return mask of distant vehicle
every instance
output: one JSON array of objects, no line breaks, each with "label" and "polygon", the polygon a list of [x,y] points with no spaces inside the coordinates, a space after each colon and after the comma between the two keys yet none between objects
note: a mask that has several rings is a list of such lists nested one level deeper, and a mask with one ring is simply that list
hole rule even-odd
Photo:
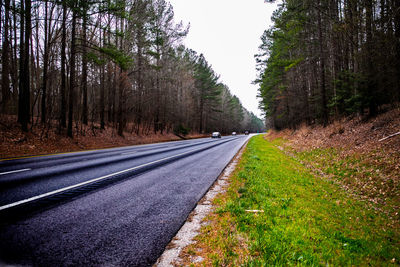
[{"label": "distant vehicle", "polygon": [[221,138],[221,136],[220,132],[213,132],[211,136],[211,138]]},{"label": "distant vehicle", "polygon": [[249,131],[246,130],[245,133],[245,135],[249,135]]},{"label": "distant vehicle", "polygon": [[232,132],[232,136],[236,136],[238,134],[236,132]]}]

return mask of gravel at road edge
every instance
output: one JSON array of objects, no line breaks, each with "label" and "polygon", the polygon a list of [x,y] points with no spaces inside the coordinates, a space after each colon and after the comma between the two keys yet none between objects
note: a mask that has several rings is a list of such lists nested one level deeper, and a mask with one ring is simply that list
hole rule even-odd
[{"label": "gravel at road edge", "polygon": [[[202,221],[213,209],[212,200],[219,194],[225,192],[225,191],[229,184],[229,179],[231,174],[235,169],[248,142],[246,142],[220,175],[213,185],[205,195],[199,202],[193,211],[189,215],[187,220],[172,240],[167,246],[165,250],[154,265],[156,267],[167,267],[179,265],[181,261],[180,254],[183,249],[189,245],[195,243],[194,239],[199,233],[200,228],[208,222]],[[193,262],[200,263],[203,259],[200,257],[193,259]]]}]

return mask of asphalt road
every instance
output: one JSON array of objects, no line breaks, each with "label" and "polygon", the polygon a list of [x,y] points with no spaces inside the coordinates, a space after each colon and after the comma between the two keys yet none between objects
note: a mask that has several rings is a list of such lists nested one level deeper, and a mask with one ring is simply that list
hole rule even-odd
[{"label": "asphalt road", "polygon": [[219,139],[202,139],[109,149],[12,160],[0,161],[0,264],[45,266],[150,266],[156,261],[197,203],[206,192],[232,158],[246,141],[249,136],[232,136]]}]

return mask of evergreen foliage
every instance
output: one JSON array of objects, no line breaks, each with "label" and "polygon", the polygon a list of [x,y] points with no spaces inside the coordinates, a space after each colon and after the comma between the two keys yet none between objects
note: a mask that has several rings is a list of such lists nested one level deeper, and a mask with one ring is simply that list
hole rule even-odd
[{"label": "evergreen foliage", "polygon": [[304,122],[309,124],[316,123],[326,124],[330,119],[357,113],[370,117],[376,115],[382,105],[388,104],[395,105],[400,99],[398,62],[399,62],[400,27],[396,19],[400,15],[398,1],[385,0],[377,1],[360,0],[350,1],[333,0],[327,1],[316,1],[284,0],[272,18],[274,25],[261,36],[260,54],[256,55],[257,69],[260,77],[255,81],[259,86],[260,105],[274,128],[294,128]]}]

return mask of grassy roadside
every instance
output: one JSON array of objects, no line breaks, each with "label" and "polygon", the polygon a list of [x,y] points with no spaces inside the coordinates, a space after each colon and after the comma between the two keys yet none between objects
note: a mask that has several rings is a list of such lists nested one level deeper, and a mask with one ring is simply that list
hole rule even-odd
[{"label": "grassy roadside", "polygon": [[353,154],[343,156],[344,152],[337,148],[318,148],[305,151],[296,151],[287,146],[284,148],[295,154],[295,157],[308,166],[313,169],[318,170],[336,181],[359,198],[363,199],[392,219],[393,224],[397,224],[400,228],[400,186],[398,174],[398,167],[394,159],[383,159],[376,155],[372,152],[367,154]]},{"label": "grassy roadside", "polygon": [[[186,248],[184,252],[186,259],[185,265],[214,266],[227,265],[234,266],[241,265],[250,266],[273,265],[374,265],[399,265],[400,253],[400,231],[384,214],[368,208],[364,202],[355,199],[330,180],[314,176],[310,171],[278,149],[279,141],[268,142],[261,136],[256,136],[250,141],[239,165],[232,177],[231,185],[227,193],[219,196],[215,201],[217,208],[208,218],[208,225],[202,228],[200,235],[196,237],[197,243]],[[199,256],[203,258],[202,262],[194,264],[191,260]],[[250,212],[246,210],[256,210],[259,212]]]}]

